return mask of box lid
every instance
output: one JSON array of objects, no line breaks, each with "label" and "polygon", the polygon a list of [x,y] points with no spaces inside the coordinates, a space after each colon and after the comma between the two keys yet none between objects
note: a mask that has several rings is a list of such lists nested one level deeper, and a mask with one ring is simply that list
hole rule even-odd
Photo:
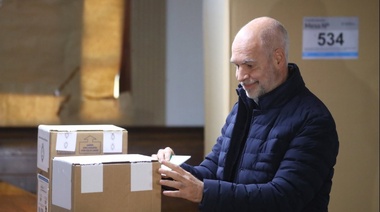
[{"label": "box lid", "polygon": [[50,131],[70,131],[68,132],[77,131],[122,131],[126,129],[113,125],[40,125],[37,127],[41,130]]},{"label": "box lid", "polygon": [[149,156],[147,156],[139,154],[114,154],[112,155],[100,155],[78,156],[74,156],[56,157],[52,160],[56,161],[60,161],[65,162],[71,164],[78,164],[82,165],[97,164],[104,163],[102,164],[109,163],[131,162],[153,162],[157,161],[157,160]]}]

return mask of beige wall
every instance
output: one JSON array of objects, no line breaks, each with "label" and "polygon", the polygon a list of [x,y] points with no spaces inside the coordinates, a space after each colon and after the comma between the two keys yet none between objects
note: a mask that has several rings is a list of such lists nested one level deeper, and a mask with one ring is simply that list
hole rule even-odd
[{"label": "beige wall", "polygon": [[203,2],[203,17],[209,17],[204,19],[203,29],[204,37],[205,74],[204,78],[205,84],[205,139],[204,152],[207,154],[211,149],[215,142],[216,138],[220,133],[221,128],[230,109],[228,103],[230,98],[229,93],[230,86],[229,85],[229,44],[229,0],[208,0]]},{"label": "beige wall", "polygon": [[[306,1],[300,0],[280,1],[239,0],[241,1],[230,1],[229,22],[224,23],[230,27],[230,41],[241,27],[250,20],[259,16],[270,16],[280,20],[288,29],[290,36],[290,61],[297,63],[300,67],[302,74],[307,86],[326,103],[335,118],[340,141],[340,150],[334,178],[329,209],[333,212],[352,211],[358,211],[375,212],[379,211],[379,98],[379,2],[375,0],[360,1],[356,0],[348,2],[343,0],[331,1],[325,0],[321,1],[317,0]],[[357,16],[359,20],[359,60],[302,60],[302,21],[304,16]],[[223,94],[230,98],[229,107],[236,101],[235,89],[237,84],[234,75],[234,69],[230,67],[230,72],[218,72],[228,76],[230,80],[229,87],[229,94]],[[211,146],[219,132],[210,126],[216,123],[206,122],[206,147],[205,152],[209,151]],[[206,117],[216,115],[206,109]],[[224,111],[217,115],[226,117]],[[207,75],[210,71],[206,66],[205,71]],[[206,98],[211,98],[215,94],[211,93]],[[220,62],[218,66],[224,66]]]}]

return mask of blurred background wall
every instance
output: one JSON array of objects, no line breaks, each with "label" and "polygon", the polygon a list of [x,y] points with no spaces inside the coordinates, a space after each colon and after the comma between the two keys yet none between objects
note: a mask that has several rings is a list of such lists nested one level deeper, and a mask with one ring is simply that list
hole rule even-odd
[{"label": "blurred background wall", "polygon": [[[74,0],[35,1],[7,0],[0,4],[0,126],[35,126],[42,123],[49,124],[66,124],[111,123],[120,125],[183,126],[204,126],[204,119],[202,21],[202,1],[184,1],[128,0],[92,1]],[[129,73],[128,79],[118,79],[123,71]],[[120,83],[127,83],[128,89],[120,90]],[[124,51],[123,47],[128,47],[128,51]]]}]

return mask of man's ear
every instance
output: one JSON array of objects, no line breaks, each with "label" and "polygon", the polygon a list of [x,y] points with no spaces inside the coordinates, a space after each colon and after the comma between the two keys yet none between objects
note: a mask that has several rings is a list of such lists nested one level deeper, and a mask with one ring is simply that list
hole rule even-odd
[{"label": "man's ear", "polygon": [[274,58],[275,62],[274,60],[276,66],[279,67],[283,66],[285,62],[285,54],[283,49],[281,48],[277,48],[274,53]]}]

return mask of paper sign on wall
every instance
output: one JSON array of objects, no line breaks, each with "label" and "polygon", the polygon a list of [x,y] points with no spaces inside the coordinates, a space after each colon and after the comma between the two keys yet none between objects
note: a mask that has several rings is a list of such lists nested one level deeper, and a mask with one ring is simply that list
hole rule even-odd
[{"label": "paper sign on wall", "polygon": [[358,59],[358,42],[359,38],[358,27],[359,22],[357,17],[304,17],[303,22],[303,32],[302,59]]}]

